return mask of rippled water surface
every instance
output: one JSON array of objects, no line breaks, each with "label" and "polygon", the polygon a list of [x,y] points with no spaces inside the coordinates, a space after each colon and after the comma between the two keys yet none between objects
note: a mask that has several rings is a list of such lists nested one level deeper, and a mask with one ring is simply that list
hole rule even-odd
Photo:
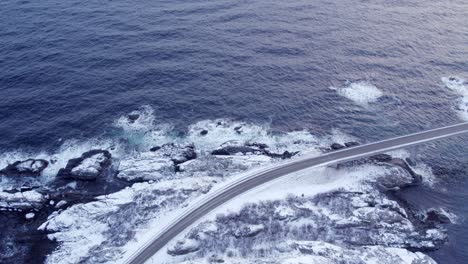
[{"label": "rippled water surface", "polygon": [[[143,105],[149,105],[156,110],[157,122],[171,124],[182,132],[188,125],[200,120],[228,117],[271,125],[274,129],[287,131],[305,129],[317,134],[328,133],[333,127],[367,142],[462,121],[454,110],[459,96],[446,88],[441,81],[441,77],[456,76],[468,79],[468,2],[464,0],[444,1],[427,0],[327,1],[310,0],[286,1],[249,0],[191,1],[149,1],[145,0],[129,1],[60,1],[56,0],[26,1],[5,0],[0,2],[0,150],[29,149],[54,149],[65,139],[81,139],[115,135],[113,123],[118,117]],[[431,165],[440,167],[448,182],[444,188],[453,190],[453,194],[423,191],[411,199],[439,202],[460,214],[467,214],[467,146],[465,137],[423,147],[422,157]],[[466,222],[461,220],[454,228],[450,244],[433,255],[437,260],[464,263],[468,262]]]}]

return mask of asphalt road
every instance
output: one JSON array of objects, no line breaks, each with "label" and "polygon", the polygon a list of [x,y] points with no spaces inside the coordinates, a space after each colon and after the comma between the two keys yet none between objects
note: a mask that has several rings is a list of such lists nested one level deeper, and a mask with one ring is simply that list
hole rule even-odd
[{"label": "asphalt road", "polygon": [[386,140],[331,152],[320,156],[310,157],[306,156],[276,164],[265,169],[248,174],[218,190],[208,194],[206,198],[191,206],[185,212],[169,225],[164,228],[150,240],[123,262],[129,264],[140,264],[144,263],[148,260],[174,238],[193,224],[198,220],[219,206],[237,196],[253,188],[282,176],[308,168],[321,166],[364,157],[404,147],[464,133],[468,132],[468,123],[462,123],[456,125],[430,130]]}]

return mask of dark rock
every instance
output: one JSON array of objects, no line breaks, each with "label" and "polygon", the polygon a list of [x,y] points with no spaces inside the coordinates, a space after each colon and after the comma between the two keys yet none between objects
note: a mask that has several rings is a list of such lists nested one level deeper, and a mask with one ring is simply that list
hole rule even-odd
[{"label": "dark rock", "polygon": [[208,130],[202,130],[200,133],[200,135],[204,136],[208,134]]},{"label": "dark rock", "polygon": [[128,117],[129,121],[131,122],[129,123],[134,123],[138,118],[139,120],[140,115],[138,114],[129,114]]},{"label": "dark rock", "polygon": [[154,152],[159,150],[160,149],[162,148],[160,146],[156,146],[151,148],[150,147],[150,151]]},{"label": "dark rock", "polygon": [[265,155],[266,155],[273,158],[289,159],[293,157],[295,155],[299,153],[300,152],[292,152],[286,151],[281,154],[273,153],[266,151],[265,150]]},{"label": "dark rock", "polygon": [[81,157],[69,160],[65,168],[60,169],[57,176],[63,178],[70,178],[78,180],[94,180],[98,177],[102,176],[107,169],[110,168],[111,162],[111,154],[106,150],[93,150],[83,153]]},{"label": "dark rock", "polygon": [[257,148],[255,148],[244,146],[227,146],[222,148],[214,150],[210,153],[213,155],[234,155],[238,153],[246,154],[250,153],[251,154],[264,154],[264,151]]},{"label": "dark rock", "polygon": [[241,134],[242,132],[242,126],[238,126],[233,129],[235,130],[237,134]]},{"label": "dark rock", "polygon": [[0,171],[0,175],[17,176],[39,176],[42,171],[49,165],[48,161],[41,159],[26,159],[28,160],[21,161],[17,161],[12,164],[9,165]]},{"label": "dark rock", "polygon": [[426,214],[423,221],[427,223],[436,223],[447,224],[451,223],[451,221],[448,215],[444,211],[435,209],[429,209],[426,213]]},{"label": "dark rock", "polygon": [[346,142],[343,144],[347,147],[352,147],[357,146],[360,144],[358,142],[352,141],[350,142]]},{"label": "dark rock", "polygon": [[389,162],[393,159],[391,155],[385,154],[376,154],[378,155],[374,155],[370,157],[369,156],[369,160],[379,162]]},{"label": "dark rock", "polygon": [[334,143],[329,147],[333,150],[337,150],[345,148],[346,147],[338,143]]},{"label": "dark rock", "polygon": [[411,166],[416,166],[416,162],[409,157],[404,160]]}]

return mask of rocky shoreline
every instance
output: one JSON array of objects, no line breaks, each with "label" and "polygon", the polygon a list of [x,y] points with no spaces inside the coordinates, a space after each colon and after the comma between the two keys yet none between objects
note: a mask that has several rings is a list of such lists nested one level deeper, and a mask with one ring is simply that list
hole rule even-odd
[{"label": "rocky shoreline", "polygon": [[[0,254],[3,263],[10,263],[39,254],[36,259],[50,263],[65,263],[62,258],[68,254],[70,263],[78,262],[89,263],[116,261],[124,252],[124,246],[136,236],[135,230],[148,225],[151,219],[157,218],[176,207],[206,193],[219,182],[231,176],[254,167],[284,159],[290,159],[303,153],[297,150],[297,144],[311,144],[307,142],[300,142],[281,148],[273,147],[262,141],[243,140],[229,140],[213,148],[202,151],[192,142],[172,142],[150,147],[145,151],[135,151],[116,157],[107,149],[91,149],[80,156],[71,159],[58,172],[53,180],[42,186],[21,181],[13,188],[0,191],[1,230],[3,238]],[[362,183],[361,189],[343,188],[309,197],[294,195],[285,200],[269,201],[247,205],[237,214],[220,215],[214,222],[205,223],[193,229],[184,240],[177,243],[168,249],[167,253],[179,261],[206,257],[214,252],[213,258],[257,257],[261,254],[279,255],[294,252],[309,254],[307,249],[315,246],[293,241],[319,241],[340,247],[343,254],[360,254],[365,246],[381,246],[375,250],[388,253],[385,248],[394,247],[416,251],[435,250],[447,240],[443,225],[450,223],[450,217],[442,211],[433,208],[417,218],[414,211],[396,198],[399,189],[420,185],[424,178],[414,171],[411,161],[385,154],[380,154],[368,158],[336,165],[334,169],[338,171],[363,166],[372,166],[388,171],[392,177],[380,177]],[[27,159],[16,161],[0,170],[0,175],[11,180],[37,178],[54,160]],[[323,152],[332,151],[358,145],[356,141],[344,141],[317,148]],[[215,126],[233,130],[235,134],[243,134],[243,128],[229,123],[219,123]],[[268,249],[248,251],[251,246],[268,242],[280,243]],[[215,132],[206,127],[202,127],[193,133],[199,137],[208,137]],[[130,125],[138,121],[138,116],[132,115],[127,118]],[[202,226],[216,227],[214,231],[204,232]],[[79,253],[74,252],[77,247],[83,247]],[[120,234],[114,234],[111,230],[120,230]],[[278,241],[291,241],[285,244]],[[97,254],[104,251],[108,254]]]}]

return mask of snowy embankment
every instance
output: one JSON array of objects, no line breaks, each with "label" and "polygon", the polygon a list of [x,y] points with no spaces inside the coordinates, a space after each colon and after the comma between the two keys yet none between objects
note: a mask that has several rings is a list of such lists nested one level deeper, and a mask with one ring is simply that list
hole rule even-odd
[{"label": "snowy embankment", "polygon": [[[57,242],[59,246],[47,256],[46,263],[116,263],[169,222],[190,204],[247,172],[276,162],[305,154],[314,155],[358,144],[351,138],[335,130],[328,136],[318,137],[304,131],[285,133],[273,133],[266,127],[229,120],[202,121],[191,126],[184,137],[173,137],[166,126],[155,126],[152,108],[145,107],[117,120],[116,126],[124,131],[126,145],[109,141],[78,144],[69,141],[55,154],[26,155],[19,153],[6,154],[11,165],[15,161],[25,161],[18,168],[24,171],[24,165],[29,165],[32,175],[3,176],[0,197],[8,210],[23,210],[26,216],[44,206],[53,211],[38,228],[48,234],[48,238]],[[430,181],[429,174],[423,165],[410,162],[405,152],[393,152],[392,156],[380,155],[372,158],[294,174],[252,191],[225,205],[183,234],[166,249],[158,253],[159,259],[169,263],[223,260],[228,263],[259,262],[267,255],[273,263],[296,263],[301,260],[336,262],[338,256],[373,259],[380,261],[404,259],[431,259],[420,253],[411,253],[405,249],[430,250],[436,248],[445,241],[446,236],[440,220],[445,216],[443,212],[434,209],[430,221],[415,214],[389,197],[388,192]],[[25,208],[23,196],[35,198],[27,201]],[[29,161],[33,156],[38,162]]]}]

